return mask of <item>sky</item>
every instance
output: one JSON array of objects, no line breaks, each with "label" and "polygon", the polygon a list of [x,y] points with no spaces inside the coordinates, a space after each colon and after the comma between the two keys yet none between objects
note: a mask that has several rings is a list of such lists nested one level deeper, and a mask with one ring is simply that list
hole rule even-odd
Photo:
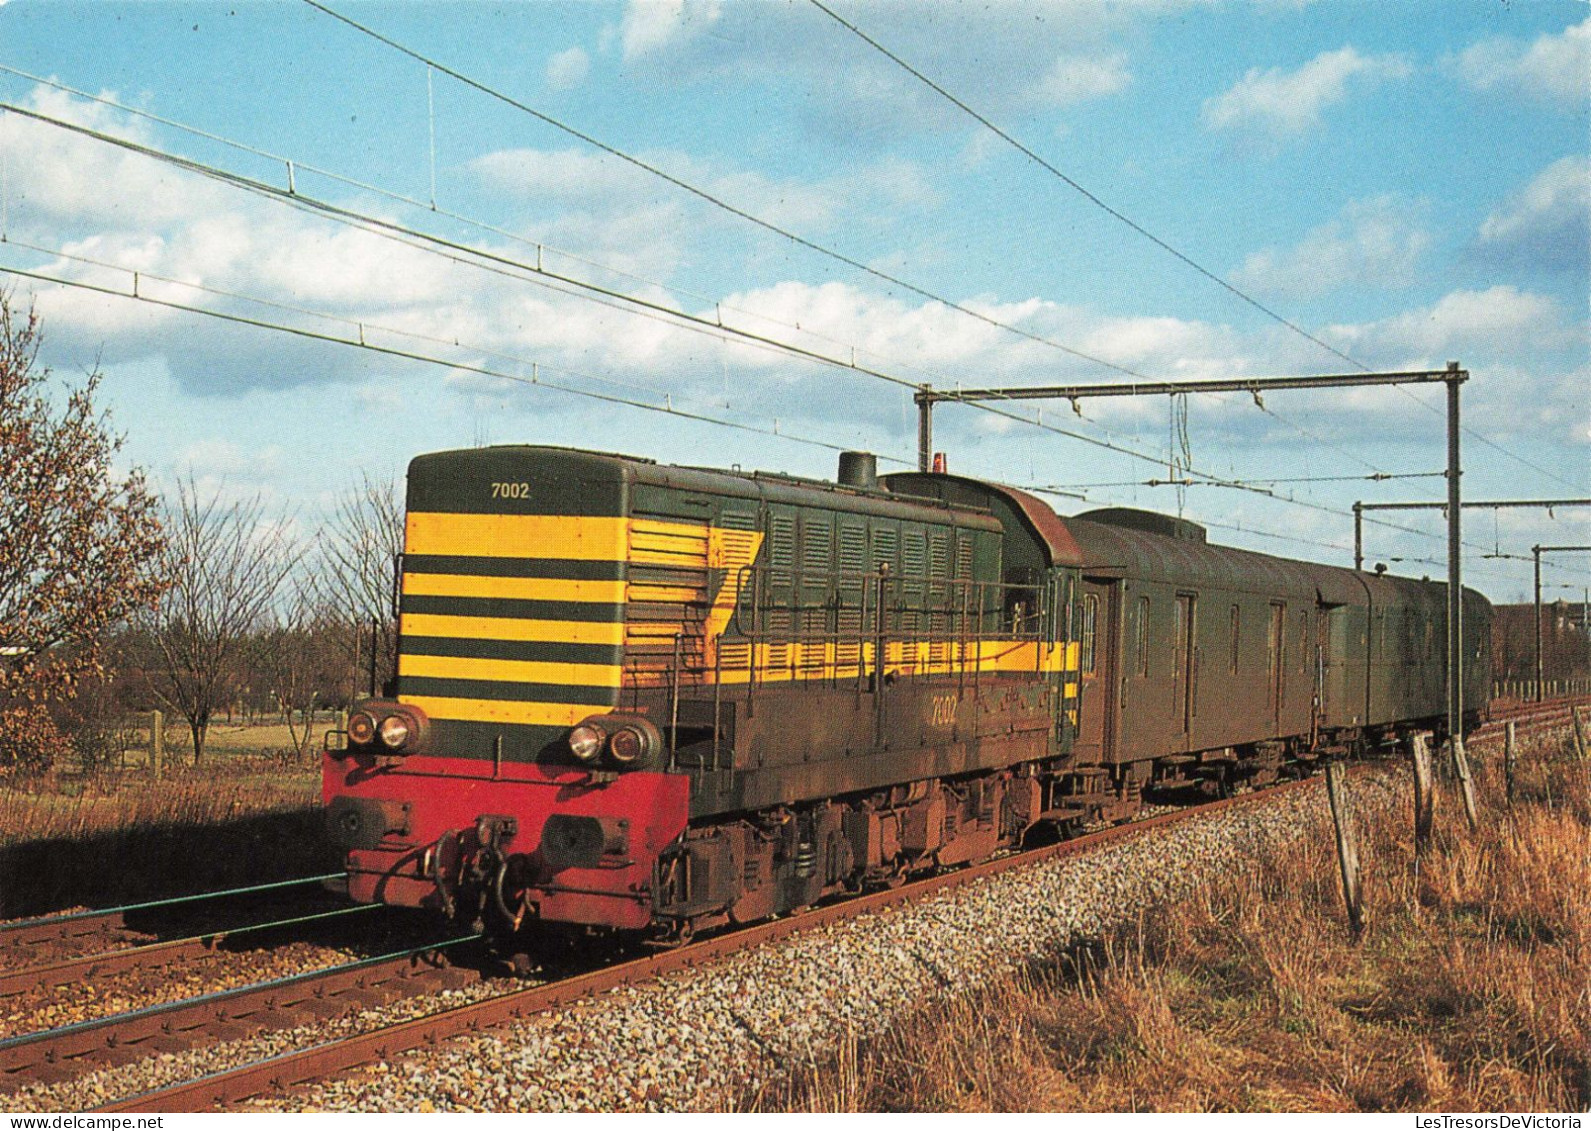
[{"label": "sky", "polygon": [[[135,3],[0,0],[0,285],[39,312],[58,389],[95,370],[126,460],[167,490],[189,476],[205,491],[260,497],[306,537],[362,476],[398,480],[414,454],[482,444],[558,443],[682,463],[832,477],[838,448],[874,450],[887,471],[915,463],[913,388],[1091,383],[1464,367],[1463,489],[1468,500],[1591,498],[1591,8],[1579,0],[1068,0],[1052,3],[640,0],[623,3]],[[1046,490],[1062,515],[1115,504],[1178,512],[1209,527],[1211,540],[1316,561],[1352,564],[1352,504],[1441,500],[1446,454],[1442,388],[1104,399],[937,409],[934,441],[953,471]],[[1532,545],[1591,545],[1591,508],[1465,510],[1465,580],[1499,602],[1530,599]],[[1437,511],[1393,511],[1366,525],[1365,556],[1410,576],[1445,574],[1444,519]],[[1591,582],[1591,554],[1547,555],[1545,596],[1581,600]]]}]

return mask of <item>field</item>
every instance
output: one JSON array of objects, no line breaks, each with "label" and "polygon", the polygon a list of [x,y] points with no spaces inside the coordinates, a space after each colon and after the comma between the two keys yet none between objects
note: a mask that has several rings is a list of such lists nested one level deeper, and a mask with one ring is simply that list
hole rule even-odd
[{"label": "field", "polygon": [[1359,811],[1368,923],[1357,944],[1347,930],[1334,851],[1328,842],[1301,843],[1262,866],[1213,882],[1179,905],[1161,908],[1085,950],[1063,955],[944,1004],[932,1005],[877,1040],[848,1042],[834,1058],[753,1101],[761,1110],[844,1111],[1190,1110],[1195,1111],[1584,1111],[1591,1101],[1591,765],[1570,759],[1566,732],[1523,748],[1516,806],[1505,806],[1499,746],[1482,747],[1476,781],[1484,802],[1480,832],[1469,833],[1454,794],[1439,795],[1437,840],[1416,869],[1409,806]]},{"label": "field", "polygon": [[291,746],[285,726],[213,726],[202,765],[194,768],[184,732],[170,728],[161,780],[150,777],[144,748],[130,750],[125,769],[113,766],[88,775],[60,772],[30,781],[0,785],[0,916],[30,915],[81,903],[97,905],[190,892],[213,886],[309,874],[326,863],[320,835],[318,760],[294,761],[282,753]]}]

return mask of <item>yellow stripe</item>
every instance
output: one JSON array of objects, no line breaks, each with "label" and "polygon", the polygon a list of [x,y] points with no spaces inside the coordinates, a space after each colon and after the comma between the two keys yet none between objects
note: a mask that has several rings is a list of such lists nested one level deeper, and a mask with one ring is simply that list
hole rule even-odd
[{"label": "yellow stripe", "polygon": [[620,645],[624,639],[623,623],[608,623],[456,616],[412,613],[402,616],[401,631],[404,636],[442,637],[581,644]]},{"label": "yellow stripe", "polygon": [[583,664],[533,661],[519,661],[458,657],[444,657],[406,654],[400,657],[399,674],[420,677],[603,687],[619,687],[623,668],[618,665]]},{"label": "yellow stripe", "polygon": [[443,555],[619,561],[624,558],[628,520],[615,516],[587,516],[464,514],[432,512],[411,512],[407,518],[406,553],[417,555]]},{"label": "yellow stripe", "polygon": [[[933,641],[892,641],[887,645],[886,668],[891,673],[936,676],[982,673],[1048,674],[1075,671],[1076,646],[1043,645],[1043,665],[1039,665],[1035,643],[1004,640],[969,641],[964,664],[959,658],[955,640]],[[855,678],[858,674],[857,654],[861,657],[860,674],[869,676],[873,672],[875,648],[871,641],[841,645],[831,641],[811,641],[772,645],[760,643],[755,650],[758,682],[803,681]],[[748,677],[744,642],[719,640],[718,647],[726,653],[718,675],[724,684],[744,684]],[[649,631],[670,640],[678,625],[632,623],[629,627],[629,644],[637,645]],[[658,655],[657,667],[631,674],[639,686],[658,685],[667,678],[668,657]],[[687,677],[686,682],[697,686],[713,683],[711,670]],[[942,657],[930,660],[930,644],[940,645]],[[774,648],[783,649],[784,663],[773,663]],[[1070,668],[1064,660],[1068,652],[1075,660]],[[1075,684],[1069,684],[1069,695],[1075,697]],[[839,649],[850,649],[842,660]]]},{"label": "yellow stripe", "polygon": [[581,602],[619,604],[625,600],[625,583],[617,580],[576,580],[443,574],[425,574],[405,573],[403,592],[411,595]]},{"label": "yellow stripe", "polygon": [[402,695],[400,701],[420,708],[432,719],[509,724],[555,726],[573,726],[589,716],[607,714],[612,708],[590,705],[522,702]]}]

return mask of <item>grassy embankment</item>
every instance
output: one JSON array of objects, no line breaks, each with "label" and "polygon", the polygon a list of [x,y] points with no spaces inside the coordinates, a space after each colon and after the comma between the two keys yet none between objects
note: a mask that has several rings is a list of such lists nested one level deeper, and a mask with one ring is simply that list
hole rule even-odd
[{"label": "grassy embankment", "polygon": [[170,729],[162,778],[150,778],[146,750],[130,750],[126,769],[110,768],[88,775],[60,772],[29,781],[0,784],[0,916],[32,915],[72,905],[105,905],[326,871],[320,831],[318,762],[287,764],[279,753],[289,744],[285,727],[214,726],[202,765],[193,767],[184,731]]},{"label": "grassy embankment", "polygon": [[1357,945],[1346,929],[1330,827],[1244,872],[1213,878],[1194,898],[1152,912],[1089,949],[1010,976],[960,998],[933,1003],[877,1040],[844,1042],[831,1062],[812,1066],[751,1103],[764,1110],[961,1111],[1057,1110],[1584,1111],[1591,1103],[1591,762],[1574,762],[1567,729],[1521,742],[1517,804],[1505,806],[1500,739],[1475,748],[1483,824],[1471,835],[1452,791],[1439,793],[1436,841],[1416,874],[1408,803],[1358,810],[1368,925]]}]

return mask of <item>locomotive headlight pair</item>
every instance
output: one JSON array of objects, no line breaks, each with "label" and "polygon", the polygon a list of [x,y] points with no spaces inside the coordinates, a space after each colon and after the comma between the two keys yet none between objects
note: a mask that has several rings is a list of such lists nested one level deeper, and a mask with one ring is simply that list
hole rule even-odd
[{"label": "locomotive headlight pair", "polygon": [[606,751],[608,761],[621,768],[631,768],[645,763],[662,749],[661,736],[655,726],[646,719],[604,715],[601,719],[587,719],[572,729],[567,740],[571,754],[581,763],[592,764]]},{"label": "locomotive headlight pair", "polygon": [[346,725],[346,736],[350,747],[374,747],[378,752],[394,754],[413,754],[423,745],[426,729],[425,717],[414,707],[387,702],[370,702],[351,714]]},{"label": "locomotive headlight pair", "polygon": [[378,737],[382,745],[392,750],[399,750],[411,735],[411,726],[404,716],[396,714],[386,716],[378,722],[372,714],[362,711],[350,716],[347,726],[348,739],[355,745],[370,746]]}]

